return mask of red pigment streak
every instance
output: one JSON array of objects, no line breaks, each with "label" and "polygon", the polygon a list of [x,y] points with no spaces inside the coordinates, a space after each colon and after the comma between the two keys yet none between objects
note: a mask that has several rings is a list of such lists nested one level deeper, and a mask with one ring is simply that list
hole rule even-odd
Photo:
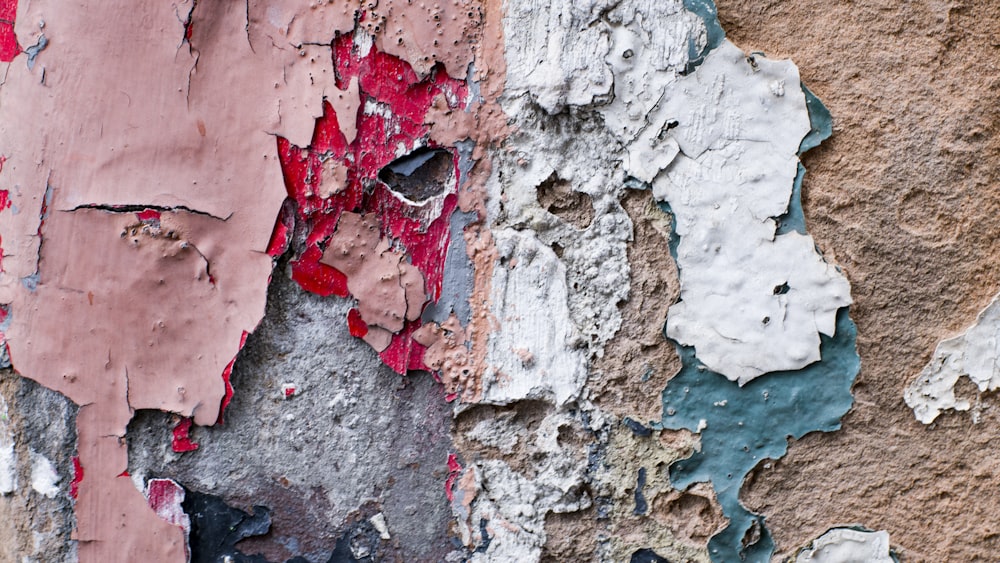
[{"label": "red pigment streak", "polygon": [[398,333],[394,334],[389,346],[378,355],[383,363],[398,373],[404,374],[409,370],[428,370],[423,361],[423,357],[426,350],[424,346],[412,339],[413,333],[422,325],[419,319],[412,322],[406,322],[403,329]]},{"label": "red pigment streak", "polygon": [[17,4],[17,0],[0,0],[0,61],[5,62],[9,62],[22,52],[17,40],[14,30],[14,24],[16,16]]},{"label": "red pigment streak", "polygon": [[359,338],[363,338],[368,332],[368,326],[362,318],[359,309],[353,308],[348,312],[347,321],[350,335]]},{"label": "red pigment streak", "polygon": [[161,217],[161,212],[157,210],[153,209],[146,209],[143,211],[139,212],[136,214],[139,221],[144,222],[159,222]]},{"label": "red pigment streak", "polygon": [[459,475],[462,469],[462,467],[458,461],[457,456],[453,453],[449,453],[447,464],[449,472],[445,482],[447,500],[452,503],[453,499],[453,486]]},{"label": "red pigment streak", "polygon": [[290,398],[295,395],[296,391],[295,387],[290,386],[285,389],[284,390],[284,396],[286,399]]},{"label": "red pigment streak", "polygon": [[[183,417],[175,426],[172,433],[173,434],[171,443],[173,451],[179,453],[194,451],[199,448],[199,444],[192,442],[190,438],[190,432],[193,422],[193,418]],[[227,392],[231,389],[227,386]]]},{"label": "red pigment streak", "polygon": [[147,498],[147,504],[164,520],[174,525],[182,527],[186,530],[189,528],[190,522],[183,510],[182,505],[185,494],[184,489],[171,479],[150,479],[147,484],[146,494]]},{"label": "red pigment streak", "polygon": [[[233,396],[233,388],[230,381],[233,367],[237,358],[234,356],[224,370],[222,375],[225,385],[225,394],[221,402],[217,424],[222,425],[224,412],[227,407],[230,403]],[[243,331],[240,343],[239,348],[241,351],[245,344],[248,336],[247,332]],[[176,428],[175,435],[176,437]]]},{"label": "red pigment streak", "polygon": [[126,470],[117,476],[120,477],[130,477],[130,475],[128,471]]},{"label": "red pigment streak", "polygon": [[79,486],[84,477],[84,469],[80,461],[79,456],[73,456],[72,460],[74,472],[74,476],[71,482],[70,489],[70,494],[73,499],[78,498]]},{"label": "red pigment streak", "polygon": [[290,240],[290,236],[293,226],[294,216],[287,212],[285,207],[283,207],[278,217],[267,248],[267,254],[273,258],[277,258],[286,252],[289,246]]},{"label": "red pigment streak", "polygon": [[[468,100],[468,87],[463,81],[450,78],[439,64],[422,80],[405,61],[372,48],[363,57],[354,44],[352,35],[341,35],[333,43],[333,59],[338,88],[345,89],[352,79],[358,78],[360,102],[357,114],[337,116],[328,103],[324,103],[324,113],[317,121],[309,147],[298,147],[281,137],[277,139],[278,151],[288,195],[297,205],[295,221],[308,226],[304,250],[291,264],[293,278],[303,289],[321,295],[349,296],[346,275],[320,262],[326,242],[333,233],[343,212],[375,213],[379,219],[381,236],[391,240],[394,248],[404,252],[423,275],[429,300],[435,302],[440,298],[445,258],[450,237],[450,217],[458,203],[454,193],[445,198],[441,215],[431,219],[429,223],[396,197],[378,178],[379,170],[397,158],[400,146],[407,152],[418,146],[435,146],[426,141],[429,133],[424,120],[435,98],[443,95],[453,109]],[[412,340],[412,333],[421,325],[418,320],[407,323],[380,355],[385,364],[402,374],[409,370],[426,368],[421,359],[425,348]],[[290,224],[279,217],[268,249],[273,257],[288,247]],[[336,186],[336,193],[325,198],[320,195],[324,172],[333,169],[346,171],[343,185]],[[355,138],[349,145],[339,125],[352,119],[358,128]],[[359,315],[348,315],[348,326],[353,336],[363,336]],[[365,105],[377,107],[376,111],[365,112]],[[456,185],[460,181],[455,157]]]}]

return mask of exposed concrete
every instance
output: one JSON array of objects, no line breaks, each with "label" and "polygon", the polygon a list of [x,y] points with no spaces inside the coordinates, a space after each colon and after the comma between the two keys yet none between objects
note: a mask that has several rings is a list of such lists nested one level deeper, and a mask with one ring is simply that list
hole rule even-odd
[{"label": "exposed concrete", "polygon": [[77,561],[77,543],[71,536],[76,523],[70,494],[73,477],[73,457],[76,453],[75,417],[77,409],[67,398],[4,369],[0,374],[0,448],[4,448],[4,440],[11,446],[13,469],[10,492],[0,495],[0,561],[71,563]]},{"label": "exposed concrete", "polygon": [[[349,334],[344,319],[352,304],[347,299],[319,297],[300,289],[281,267],[272,280],[264,323],[250,338],[233,371],[232,381],[235,393],[222,426],[192,430],[200,449],[179,455],[170,450],[172,422],[166,414],[142,413],[130,427],[130,473],[141,478],[170,477],[188,488],[222,497],[230,505],[247,510],[254,504],[269,507],[273,524],[269,536],[240,543],[245,553],[261,552],[274,562],[302,555],[310,561],[326,562],[343,532],[366,503],[374,503],[384,515],[393,547],[403,560],[438,561],[453,549],[447,535],[450,512],[443,483],[448,472],[450,410],[441,387],[425,372],[403,378],[381,363],[374,350]],[[286,401],[281,386],[293,382],[298,392]]]}]

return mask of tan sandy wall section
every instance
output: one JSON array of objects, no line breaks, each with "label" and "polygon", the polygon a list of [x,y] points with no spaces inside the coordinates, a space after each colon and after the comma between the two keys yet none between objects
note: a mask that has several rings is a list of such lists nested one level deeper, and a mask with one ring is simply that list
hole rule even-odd
[{"label": "tan sandy wall section", "polygon": [[770,57],[793,57],[804,80],[834,115],[834,137],[803,157],[807,172],[803,200],[811,235],[843,266],[852,285],[852,318],[857,321],[862,368],[854,388],[855,404],[838,433],[810,435],[791,445],[788,456],[751,476],[743,496],[747,505],[766,514],[780,553],[795,549],[834,524],[857,523],[889,531],[907,561],[994,561],[999,547],[995,498],[1000,452],[994,445],[998,420],[994,397],[984,397],[979,425],[967,416],[945,415],[926,428],[903,402],[903,390],[929,360],[937,342],[965,330],[1000,287],[1000,187],[997,88],[1000,84],[1000,4],[989,2],[831,2],[816,0],[781,2],[719,0],[719,16],[728,37],[747,51],[763,51]]}]

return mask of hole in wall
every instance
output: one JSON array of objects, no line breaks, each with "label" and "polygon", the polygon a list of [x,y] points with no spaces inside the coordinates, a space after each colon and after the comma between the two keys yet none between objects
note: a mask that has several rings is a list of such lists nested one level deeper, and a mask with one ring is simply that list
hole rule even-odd
[{"label": "hole in wall", "polygon": [[420,203],[443,193],[454,177],[454,158],[448,150],[422,147],[394,160],[379,171],[378,178],[394,192],[413,202]]},{"label": "hole in wall", "polygon": [[590,196],[574,190],[569,182],[558,177],[555,172],[537,187],[537,198],[540,205],[551,213],[581,229],[587,228],[591,223],[594,217],[594,211]]}]

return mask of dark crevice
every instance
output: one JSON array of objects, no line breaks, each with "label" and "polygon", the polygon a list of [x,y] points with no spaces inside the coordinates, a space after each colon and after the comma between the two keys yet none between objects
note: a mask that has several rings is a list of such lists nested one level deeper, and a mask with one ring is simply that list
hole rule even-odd
[{"label": "dark crevice", "polygon": [[162,206],[142,204],[120,204],[116,205],[102,204],[85,204],[69,209],[60,210],[66,212],[73,212],[86,209],[92,209],[105,211],[115,213],[137,213],[149,210],[153,210],[161,212],[184,212],[213,218],[222,221],[226,221],[232,216],[232,212],[224,218],[216,216],[204,211],[197,210],[184,206]]},{"label": "dark crevice", "polygon": [[448,184],[454,177],[454,157],[449,150],[422,147],[394,160],[379,171],[378,178],[393,191],[416,203],[420,203],[445,192]]}]

